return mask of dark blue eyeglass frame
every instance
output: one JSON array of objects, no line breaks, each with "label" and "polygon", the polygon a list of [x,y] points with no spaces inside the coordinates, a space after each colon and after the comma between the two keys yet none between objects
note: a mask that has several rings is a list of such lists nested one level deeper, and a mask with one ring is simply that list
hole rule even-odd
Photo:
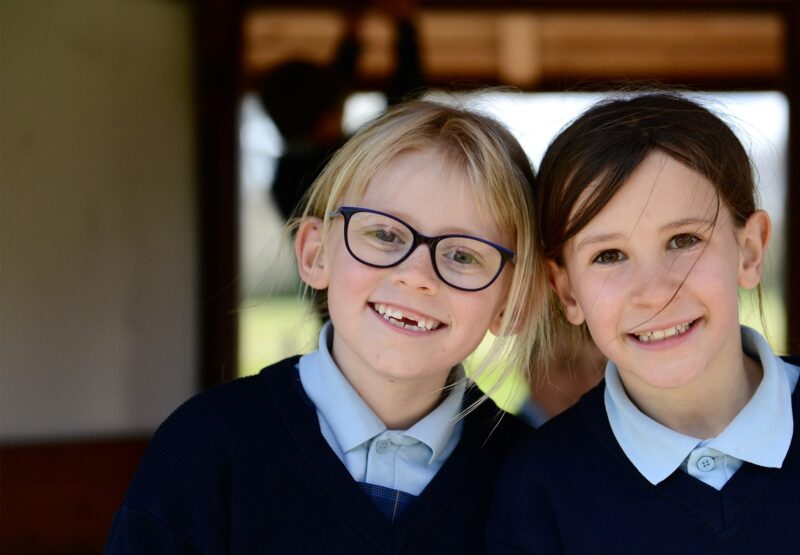
[{"label": "dark blue eyeglass frame", "polygon": [[[482,238],[464,234],[448,234],[436,236],[427,236],[419,232],[400,218],[384,212],[366,208],[350,206],[342,206],[328,215],[332,218],[338,215],[342,215],[344,219],[344,234],[345,244],[350,255],[359,262],[368,266],[378,268],[387,268],[397,266],[405,260],[422,244],[428,247],[433,269],[441,281],[454,288],[463,291],[479,291],[487,288],[495,282],[508,261],[514,263],[515,257],[514,252],[502,246]],[[350,219],[352,215],[361,212],[373,213],[392,219],[410,230],[413,240],[408,252],[396,261],[390,264],[382,265],[368,262],[357,256],[352,250],[349,243],[348,234]],[[465,238],[481,242],[492,247],[498,251],[501,257],[496,273],[485,285],[475,288],[465,288],[449,282],[440,273],[435,257],[436,246],[439,242],[449,238]]]}]

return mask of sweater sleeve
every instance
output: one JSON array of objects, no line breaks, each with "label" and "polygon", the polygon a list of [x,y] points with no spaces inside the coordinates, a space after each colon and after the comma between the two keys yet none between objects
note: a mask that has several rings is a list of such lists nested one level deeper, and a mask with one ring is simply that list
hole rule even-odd
[{"label": "sweater sleeve", "polygon": [[226,399],[230,387],[220,391],[199,395],[178,408],[156,431],[132,480],[122,506],[115,517],[106,548],[107,554],[196,553],[218,553],[226,550],[230,528],[229,507],[230,499],[230,456],[227,439],[234,430],[228,418],[231,403]]}]

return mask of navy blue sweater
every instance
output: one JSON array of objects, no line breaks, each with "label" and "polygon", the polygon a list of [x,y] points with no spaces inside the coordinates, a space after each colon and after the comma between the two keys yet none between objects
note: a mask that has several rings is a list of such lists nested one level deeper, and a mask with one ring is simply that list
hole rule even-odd
[{"label": "navy blue sweater", "polygon": [[[106,554],[200,553],[204,554],[277,553],[482,553],[484,532],[493,481],[503,457],[527,428],[510,415],[498,420],[500,411],[489,401],[466,417],[460,442],[434,479],[393,524],[388,521],[346,470],[319,431],[317,413],[302,388],[293,357],[264,370],[257,376],[239,379],[196,396],[174,412],[156,432],[114,520]],[[479,393],[471,390],[465,398],[465,405],[475,400]]]},{"label": "navy blue sweater", "polygon": [[769,469],[745,463],[719,492],[679,469],[657,486],[649,483],[626,457],[613,436],[604,406],[604,382],[583,397],[577,405],[541,428],[535,436],[523,442],[509,457],[498,479],[487,532],[487,552],[498,554],[512,553],[673,554],[762,554],[800,553],[800,448],[798,440],[798,386],[792,397],[795,432],[782,469]]}]

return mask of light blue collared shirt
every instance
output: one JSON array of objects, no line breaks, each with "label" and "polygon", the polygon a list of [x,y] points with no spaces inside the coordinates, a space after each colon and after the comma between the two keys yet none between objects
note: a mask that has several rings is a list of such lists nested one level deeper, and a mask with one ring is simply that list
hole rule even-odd
[{"label": "light blue collared shirt", "polygon": [[605,406],[612,431],[624,453],[642,475],[655,486],[679,468],[719,491],[744,462],[772,468],[780,468],[787,453],[793,434],[793,421],[791,395],[797,385],[800,368],[789,364],[774,355],[767,341],[755,330],[741,326],[743,351],[752,357],[760,360],[763,371],[763,378],[753,396],[737,415],[717,437],[703,440],[684,435],[662,425],[641,412],[629,398],[620,379],[617,367],[609,360],[605,374]]},{"label": "light blue collared shirt", "polygon": [[439,470],[458,443],[462,430],[462,420],[456,419],[462,408],[462,400],[466,385],[463,369],[459,366],[456,371],[459,377],[448,394],[437,407],[407,430],[389,430],[367,405],[339,370],[330,353],[334,330],[330,321],[322,327],[319,338],[319,350],[303,356],[299,361],[299,372],[302,386],[316,408],[322,435],[356,481],[399,490],[418,496]]}]

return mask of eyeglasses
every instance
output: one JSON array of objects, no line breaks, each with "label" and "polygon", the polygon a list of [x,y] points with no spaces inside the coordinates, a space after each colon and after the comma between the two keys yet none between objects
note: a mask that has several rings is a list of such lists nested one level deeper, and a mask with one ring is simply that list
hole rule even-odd
[{"label": "eyeglasses", "polygon": [[399,218],[383,212],[365,208],[344,206],[331,213],[331,218],[341,214],[344,219],[344,234],[346,247],[353,258],[366,265],[378,268],[387,268],[401,264],[421,243],[428,246],[433,267],[438,277],[448,285],[463,291],[478,291],[489,287],[498,277],[507,261],[514,261],[514,252],[487,240],[463,234],[449,234],[430,237],[420,233]]}]

